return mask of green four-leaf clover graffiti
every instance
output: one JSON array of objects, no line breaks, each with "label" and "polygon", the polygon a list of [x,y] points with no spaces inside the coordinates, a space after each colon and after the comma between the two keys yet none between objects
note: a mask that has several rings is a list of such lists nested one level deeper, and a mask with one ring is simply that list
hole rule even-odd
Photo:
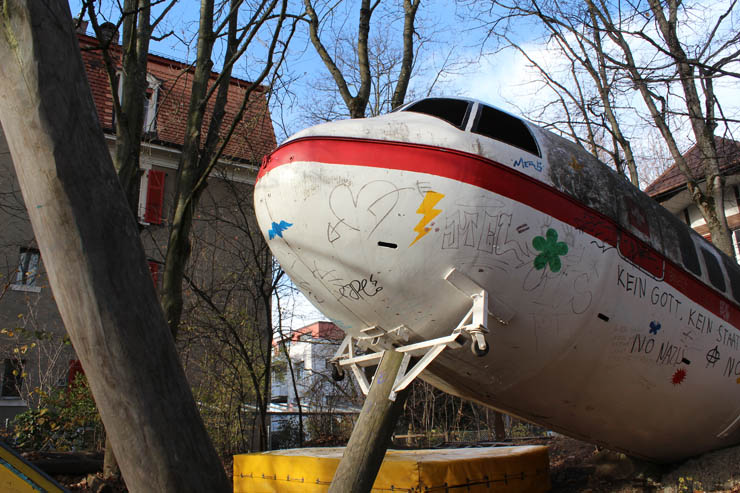
[{"label": "green four-leaf clover graffiti", "polygon": [[532,240],[532,245],[536,250],[540,252],[534,260],[534,266],[538,271],[548,266],[553,273],[559,272],[562,266],[560,258],[568,253],[568,247],[566,243],[558,240],[558,232],[551,228],[547,230],[545,237],[537,236]]}]

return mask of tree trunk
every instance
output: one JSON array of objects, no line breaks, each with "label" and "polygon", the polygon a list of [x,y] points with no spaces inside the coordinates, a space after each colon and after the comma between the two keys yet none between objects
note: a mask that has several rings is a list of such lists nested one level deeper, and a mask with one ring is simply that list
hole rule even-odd
[{"label": "tree trunk", "polygon": [[[143,135],[144,111],[144,102],[147,86],[147,67],[149,43],[151,34],[150,21],[150,0],[126,0],[124,4],[122,43],[122,56],[121,77],[117,74],[110,82],[110,86],[115,93],[111,96],[116,99],[121,95],[118,105],[114,104],[115,111],[116,138],[114,156],[114,164],[132,214],[137,218],[139,193],[138,186],[141,173],[140,164],[141,143]],[[106,436],[103,476],[106,480],[116,478],[121,474],[109,437]],[[109,76],[114,74],[111,66]]]},{"label": "tree trunk", "polygon": [[680,151],[666,115],[665,101],[654,93],[648,84],[649,78],[643,75],[643,70],[637,65],[630,46],[621,30],[612,22],[609,11],[601,1],[598,6],[591,0],[586,0],[588,10],[604,25],[604,31],[621,50],[625,58],[622,65],[639,91],[677,166],[686,179],[687,188],[693,202],[700,210],[712,235],[713,243],[730,257],[734,257],[731,236],[727,223],[724,210],[723,195],[724,180],[719,169],[713,134],[716,124],[713,120],[711,108],[707,108],[707,114],[703,116],[696,86],[697,80],[694,68],[680,44],[676,28],[676,10],[679,3],[669,2],[670,19],[666,19],[661,2],[649,0],[650,6],[667,47],[663,50],[669,53],[676,68],[684,94],[684,100],[697,144],[702,154],[705,183],[705,190],[702,190]]},{"label": "tree trunk", "polygon": [[202,0],[201,5],[196,62],[192,82],[191,96],[187,120],[184,142],[178,169],[174,211],[171,224],[162,283],[161,302],[171,333],[176,337],[178,330],[183,307],[182,286],[185,269],[190,252],[190,233],[194,211],[201,191],[194,188],[200,177],[198,168],[201,140],[201,130],[206,108],[204,99],[207,92],[212,66],[211,55],[214,40],[213,25],[214,0]]},{"label": "tree trunk", "polygon": [[[712,243],[729,256],[734,259],[734,250],[724,208],[724,190],[725,180],[721,173],[714,140],[714,130],[717,125],[713,113],[714,93],[705,94],[710,102],[703,112],[697,84],[699,80],[694,63],[689,58],[682,46],[678,36],[677,21],[679,2],[671,1],[664,5],[656,0],[648,0],[650,6],[667,47],[676,66],[684,96],[685,103],[697,145],[702,155],[704,176],[706,180],[706,200],[701,204],[697,204],[703,215],[712,234]],[[712,85],[708,84],[704,91],[711,91]],[[664,8],[668,8],[668,17],[666,17]]]},{"label": "tree trunk", "polygon": [[360,6],[357,49],[359,78],[360,82],[356,95],[352,97],[347,81],[339,68],[320,39],[320,25],[319,18],[310,0],[304,0],[304,4],[308,18],[310,39],[316,50],[335,81],[339,92],[349,111],[351,118],[364,118],[370,95],[372,85],[368,49],[368,41],[371,17],[378,2],[371,6],[370,0],[362,0]]},{"label": "tree trunk", "polygon": [[[141,173],[140,166],[140,157],[144,120],[144,102],[148,85],[147,80],[147,67],[149,43],[151,34],[150,21],[150,0],[125,0],[124,7],[122,46],[122,60],[121,75],[117,85],[121,95],[120,110],[116,114],[116,139],[114,164],[126,196],[134,215],[137,215],[138,195],[138,184]],[[115,81],[111,81],[111,87],[115,88]]]},{"label": "tree trunk", "polygon": [[174,342],[157,301],[138,234],[138,230],[117,177],[99,125],[74,34],[67,2],[4,0],[0,44],[0,114],[26,205],[60,313],[83,366],[130,492],[181,492],[230,491],[230,486],[203,425],[175,351]]},{"label": "tree trunk", "polygon": [[[201,149],[203,140],[201,131],[205,117],[208,88],[213,64],[211,58],[215,37],[213,30],[214,0],[202,0],[201,5],[197,55],[192,81],[191,96],[183,147],[178,166],[175,204],[168,243],[161,296],[161,301],[172,335],[177,336],[183,308],[183,290],[182,285],[186,267],[190,254],[190,234],[192,226],[193,215],[204,187],[199,185],[203,180],[208,161],[214,153],[215,141],[225,113],[226,95],[229,87],[231,65],[225,66],[219,88],[219,96],[214,107],[206,139],[211,148]],[[230,24],[227,56],[235,51],[234,31],[236,30],[236,18],[232,15]]]},{"label": "tree trunk", "polygon": [[110,438],[106,435],[105,448],[103,467],[103,477],[105,480],[109,480],[120,477],[120,470],[114,453],[112,444]]},{"label": "tree trunk", "polygon": [[403,0],[404,18],[404,27],[402,36],[403,42],[403,51],[401,67],[397,83],[392,97],[391,108],[393,110],[403,105],[408,87],[413,66],[414,52],[413,39],[415,32],[415,18],[420,4],[420,0]]}]

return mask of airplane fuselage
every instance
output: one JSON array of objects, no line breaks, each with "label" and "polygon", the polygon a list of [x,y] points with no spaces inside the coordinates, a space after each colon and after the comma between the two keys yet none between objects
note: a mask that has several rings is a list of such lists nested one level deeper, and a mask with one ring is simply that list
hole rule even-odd
[{"label": "airplane fuselage", "polygon": [[[444,279],[454,268],[485,289],[489,297],[489,353],[481,357],[466,350],[444,350],[421,377],[444,390],[540,424],[554,430],[654,460],[671,461],[740,441],[740,281],[737,266],[688,227],[575,144],[479,103],[462,100],[468,105],[458,123],[408,109],[372,119],[335,122],[304,130],[282,145],[263,163],[255,192],[257,218],[275,256],[310,301],[350,335],[360,336],[366,327],[405,328],[409,343],[447,336],[470,308],[471,299]],[[504,118],[505,130],[484,131],[484,117]]]}]

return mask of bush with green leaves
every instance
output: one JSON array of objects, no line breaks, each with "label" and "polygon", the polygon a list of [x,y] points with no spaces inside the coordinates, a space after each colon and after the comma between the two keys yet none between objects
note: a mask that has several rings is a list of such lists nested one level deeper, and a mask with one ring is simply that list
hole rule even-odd
[{"label": "bush with green leaves", "polygon": [[47,393],[39,391],[39,400],[40,404],[38,409],[30,409],[16,416],[12,424],[15,443],[19,448],[27,450],[57,450],[61,451],[78,450],[94,451],[103,449],[105,437],[102,423],[84,375],[79,374],[68,387]]}]

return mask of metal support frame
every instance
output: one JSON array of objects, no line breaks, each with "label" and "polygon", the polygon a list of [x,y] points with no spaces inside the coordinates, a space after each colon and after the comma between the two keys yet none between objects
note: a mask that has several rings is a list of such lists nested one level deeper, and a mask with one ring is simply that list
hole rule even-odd
[{"label": "metal support frame", "polygon": [[[489,313],[488,307],[489,293],[464,274],[453,269],[444,277],[447,281],[472,299],[472,306],[451,333],[447,336],[412,344],[403,344],[408,340],[410,331],[406,326],[400,326],[390,331],[376,326],[363,329],[360,337],[346,336],[331,361],[338,366],[350,368],[362,391],[366,396],[369,392],[370,384],[361,368],[378,364],[385,350],[391,349],[404,354],[404,356],[389,399],[394,400],[397,393],[406,388],[445,348],[460,349],[470,337],[481,351],[488,347],[485,336],[488,332],[487,322]],[[360,347],[369,347],[374,349],[373,353],[357,355],[355,351],[355,344]],[[409,370],[409,365],[412,357],[420,358]],[[499,317],[493,316],[502,324],[508,322]],[[512,314],[506,318],[511,319]]]},{"label": "metal support frame", "polygon": [[[404,389],[447,347],[458,348],[462,347],[467,341],[459,326],[450,335],[418,343],[396,347],[392,349],[405,354],[391,394],[389,398],[395,401],[395,394]],[[362,355],[355,355],[354,346],[358,341],[350,335],[346,336],[332,361],[343,367],[350,367],[363,393],[367,395],[369,391],[370,385],[361,367],[377,365],[386,349]],[[408,367],[412,357],[420,357],[419,361],[408,371]]]}]

